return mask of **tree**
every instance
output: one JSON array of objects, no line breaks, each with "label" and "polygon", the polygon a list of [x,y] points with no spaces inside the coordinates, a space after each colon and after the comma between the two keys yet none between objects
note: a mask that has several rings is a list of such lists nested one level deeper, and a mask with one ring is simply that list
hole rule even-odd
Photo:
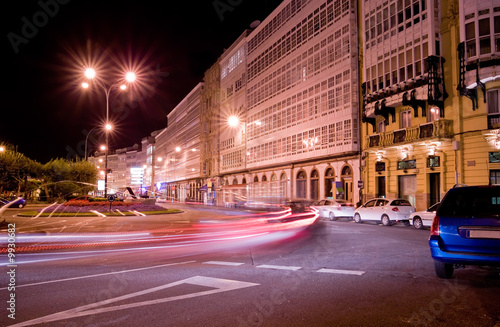
[{"label": "tree", "polygon": [[0,153],[0,194],[5,190],[15,192],[17,194],[21,194],[21,190],[27,192],[28,177],[36,173],[40,165],[39,163],[28,158],[22,154],[15,151],[5,150]]},{"label": "tree", "polygon": [[96,188],[98,172],[94,165],[86,161],[79,161],[73,162],[62,159],[54,159],[44,165],[42,170],[43,180],[47,197],[57,198],[66,197],[75,193],[80,194],[84,194]]}]

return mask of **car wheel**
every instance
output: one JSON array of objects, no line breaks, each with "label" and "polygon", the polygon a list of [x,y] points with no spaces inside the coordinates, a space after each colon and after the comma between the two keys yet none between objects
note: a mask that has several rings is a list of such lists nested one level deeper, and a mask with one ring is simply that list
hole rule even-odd
[{"label": "car wheel", "polygon": [[413,224],[414,228],[419,229],[423,229],[423,223],[420,217],[415,217],[413,220]]},{"label": "car wheel", "polygon": [[23,204],[19,204],[18,206],[19,208],[23,208],[25,206]]},{"label": "car wheel", "polygon": [[333,212],[330,212],[329,215],[330,220],[333,221],[337,220],[337,218]]},{"label": "car wheel", "polygon": [[356,223],[361,223],[362,221],[360,215],[357,213],[356,213],[353,218]]},{"label": "car wheel", "polygon": [[389,226],[391,225],[391,221],[389,217],[386,215],[382,215],[381,220],[382,224],[385,226]]},{"label": "car wheel", "polygon": [[454,268],[452,264],[446,264],[438,261],[434,261],[435,266],[435,270],[436,274],[439,278],[445,279],[449,279],[451,278],[453,274]]}]

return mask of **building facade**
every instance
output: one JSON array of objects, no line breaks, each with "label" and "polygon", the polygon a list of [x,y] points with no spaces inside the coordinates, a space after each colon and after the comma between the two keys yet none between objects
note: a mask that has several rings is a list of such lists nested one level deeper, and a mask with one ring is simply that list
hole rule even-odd
[{"label": "building facade", "polygon": [[359,141],[358,62],[357,9],[354,2],[344,1],[285,1],[254,30],[248,35],[247,76],[247,107],[246,120],[247,166],[246,181],[261,186],[254,188],[286,197],[309,198],[314,200],[322,198],[338,198],[353,202],[359,202],[358,182],[359,178]]},{"label": "building facade", "polygon": [[484,31],[494,31],[495,4],[491,1],[482,2],[470,1],[360,1],[360,37],[363,48],[361,57],[362,101],[362,174],[365,185],[365,199],[376,197],[402,197],[408,199],[420,211],[439,201],[449,188],[458,183],[473,184],[487,184],[496,173],[491,157],[492,149],[484,136],[495,134],[487,123],[494,123],[498,105],[488,105],[487,95],[490,88],[493,95],[498,85],[495,81],[495,34]]},{"label": "building facade", "polygon": [[201,142],[200,135],[201,130],[200,119],[200,107],[201,93],[203,89],[203,83],[199,83],[168,115],[167,122],[167,126],[161,137],[161,146],[158,142],[156,147],[161,148],[161,151],[156,151],[154,161],[162,180],[156,179],[157,183],[163,183],[165,187],[160,189],[161,193],[169,199],[173,199],[179,201],[201,201],[201,195],[200,188],[202,187],[200,151]]},{"label": "building facade", "polygon": [[[265,198],[336,198],[358,203],[377,197],[400,197],[408,199],[419,211],[437,202],[455,184],[500,184],[500,79],[497,68],[500,61],[500,0],[473,1],[467,0],[357,0],[285,0],[261,23],[244,32],[205,73],[204,82],[196,86],[168,116],[168,126],[144,139],[140,146],[115,151],[108,156],[109,187],[115,189],[137,183],[170,199],[203,201],[208,204],[231,205],[241,201]],[[101,167],[102,152],[91,159]],[[141,174],[131,176],[132,167]]]}]

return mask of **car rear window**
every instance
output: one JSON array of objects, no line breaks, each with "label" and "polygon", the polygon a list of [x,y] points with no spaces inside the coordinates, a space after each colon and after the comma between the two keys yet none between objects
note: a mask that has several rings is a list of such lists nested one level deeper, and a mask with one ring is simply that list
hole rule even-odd
[{"label": "car rear window", "polygon": [[463,187],[463,188],[452,189],[447,193],[440,206],[437,212],[438,215],[443,217],[450,216],[448,217],[485,218],[500,218],[500,187],[481,187],[467,188]]},{"label": "car rear window", "polygon": [[391,202],[391,205],[394,206],[411,206],[411,203],[409,201],[402,199],[397,199],[399,200],[395,200]]}]

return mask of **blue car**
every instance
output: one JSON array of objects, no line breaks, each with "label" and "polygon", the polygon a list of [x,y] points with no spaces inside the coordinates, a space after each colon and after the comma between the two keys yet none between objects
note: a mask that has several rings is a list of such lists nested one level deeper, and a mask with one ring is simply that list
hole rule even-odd
[{"label": "blue car", "polygon": [[8,204],[9,202],[8,208],[22,208],[26,205],[26,201],[24,198],[18,197],[20,198],[13,197],[9,198],[9,199],[1,197],[0,198],[0,207],[2,207]]},{"label": "blue car", "polygon": [[437,211],[432,223],[429,243],[432,257],[435,264],[435,270],[438,277],[447,279],[452,277],[455,268],[463,268],[468,265],[500,267],[500,186],[464,186],[450,189],[444,197]]}]

